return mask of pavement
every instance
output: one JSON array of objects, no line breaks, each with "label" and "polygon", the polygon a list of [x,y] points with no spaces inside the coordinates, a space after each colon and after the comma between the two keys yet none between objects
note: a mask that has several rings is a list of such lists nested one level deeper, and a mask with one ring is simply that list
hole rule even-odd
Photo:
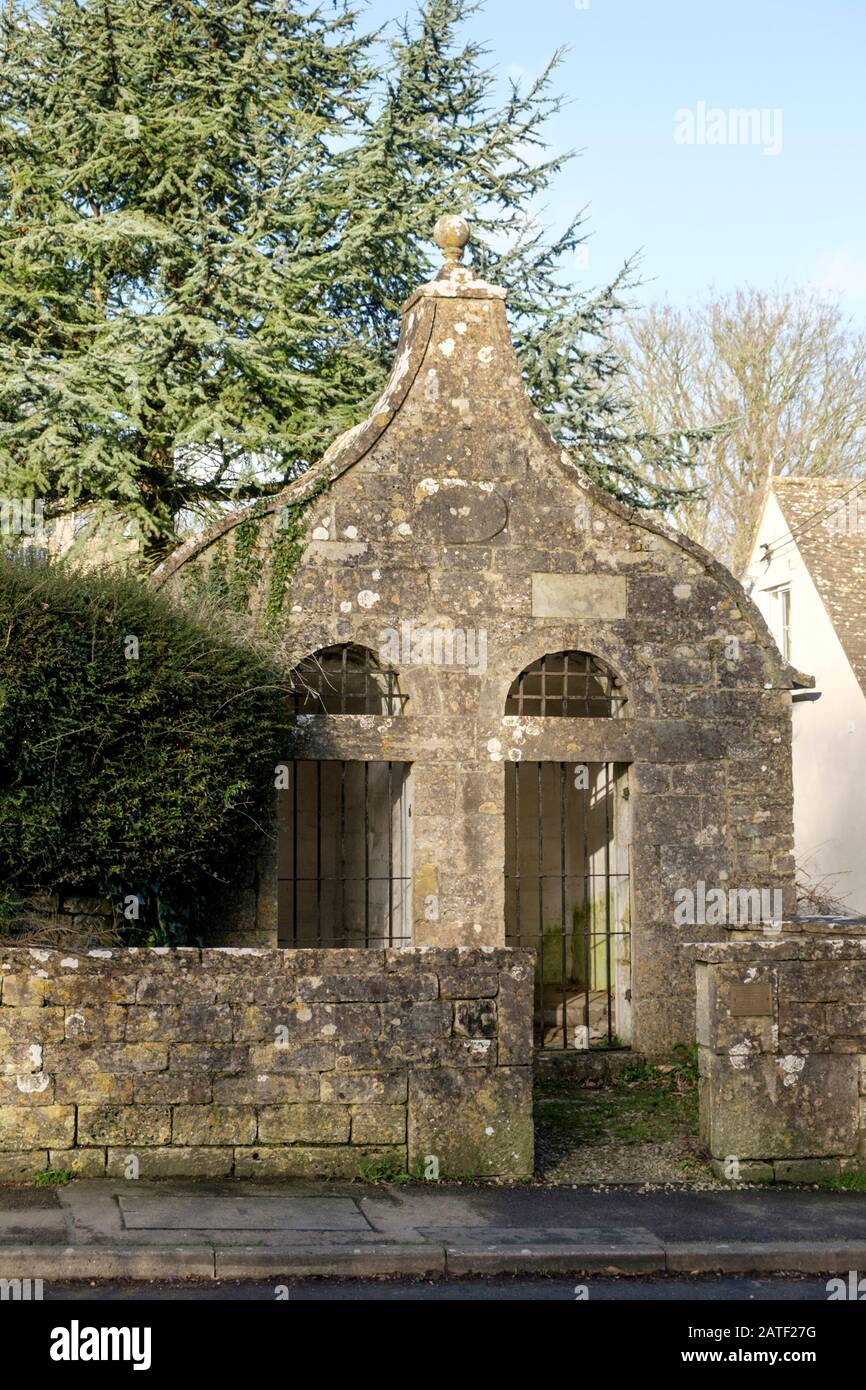
[{"label": "pavement", "polygon": [[440,1184],[375,1185],[303,1182],[77,1180],[61,1188],[0,1187],[0,1278],[45,1280],[366,1278],[379,1276],[449,1278],[483,1275],[657,1274],[866,1273],[866,1194],[798,1189],[743,1188],[726,1191],[511,1187]]}]

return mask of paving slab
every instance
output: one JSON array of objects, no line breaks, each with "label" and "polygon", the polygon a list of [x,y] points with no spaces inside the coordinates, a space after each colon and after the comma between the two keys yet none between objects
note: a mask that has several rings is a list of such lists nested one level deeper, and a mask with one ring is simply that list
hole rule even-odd
[{"label": "paving slab", "polygon": [[663,1272],[666,1268],[664,1245],[650,1231],[640,1229],[564,1228],[491,1226],[484,1229],[472,1229],[453,1232],[428,1230],[422,1233],[430,1239],[443,1240],[448,1270],[452,1274],[535,1272],[590,1272],[602,1270],[610,1272]]},{"label": "paving slab", "polygon": [[425,1239],[440,1241],[449,1245],[471,1248],[485,1248],[492,1244],[513,1247],[525,1246],[542,1237],[548,1244],[568,1246],[589,1244],[614,1246],[618,1245],[641,1246],[658,1250],[663,1248],[662,1242],[649,1231],[644,1229],[576,1228],[522,1227],[489,1225],[470,1229],[437,1227],[422,1229],[420,1233]]},{"label": "paving slab", "polygon": [[242,1199],[222,1197],[211,1198],[192,1194],[174,1197],[150,1193],[142,1196],[120,1196],[118,1200],[125,1227],[129,1230],[203,1230],[215,1232],[264,1231],[370,1231],[370,1226],[353,1199],[345,1197],[280,1197],[252,1195]]},{"label": "paving slab", "polygon": [[5,1211],[0,1207],[0,1244],[8,1242],[17,1243],[25,1236],[31,1240],[39,1239],[65,1241],[67,1237],[67,1225],[63,1209],[58,1208],[47,1210]]},{"label": "paving slab", "polygon": [[280,1250],[242,1249],[217,1246],[215,1250],[215,1277],[219,1279],[273,1277],[276,1282],[303,1275],[323,1277],[371,1277],[398,1276],[443,1277],[447,1272],[444,1248],[432,1243],[400,1244],[381,1242],[357,1243],[335,1246],[294,1245]]},{"label": "paving slab", "polygon": [[667,1268],[670,1272],[695,1274],[714,1273],[736,1273],[746,1270],[753,1273],[835,1273],[866,1268],[866,1241],[788,1241],[777,1239],[764,1242],[718,1242],[711,1244],[669,1243],[666,1248]]},{"label": "paving slab", "polygon": [[97,1246],[75,1246],[42,1248],[9,1246],[0,1248],[0,1278],[41,1278],[46,1281],[68,1279],[93,1279],[214,1278],[214,1256],[211,1248],[193,1250],[161,1247],[156,1249],[121,1247],[105,1244]]},{"label": "paving slab", "polygon": [[420,1243],[422,1238],[414,1231],[406,1231],[384,1237],[379,1233],[368,1230],[263,1230],[247,1229],[243,1230],[193,1231],[139,1230],[131,1233],[136,1247],[195,1246],[203,1248],[238,1247],[283,1249],[296,1245],[320,1247],[330,1245],[336,1248],[353,1243],[364,1244],[381,1244],[387,1242],[396,1248],[403,1245]]}]

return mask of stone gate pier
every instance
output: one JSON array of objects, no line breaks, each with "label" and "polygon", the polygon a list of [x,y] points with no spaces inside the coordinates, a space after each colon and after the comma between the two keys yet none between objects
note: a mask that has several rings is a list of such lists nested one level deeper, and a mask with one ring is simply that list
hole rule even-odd
[{"label": "stone gate pier", "polygon": [[866,1169],[866,920],[831,921],[818,919],[781,923],[778,929],[735,934],[730,941],[694,944],[697,992],[697,1039],[699,1048],[701,1131],[717,1174],[730,1180],[807,1182]]}]

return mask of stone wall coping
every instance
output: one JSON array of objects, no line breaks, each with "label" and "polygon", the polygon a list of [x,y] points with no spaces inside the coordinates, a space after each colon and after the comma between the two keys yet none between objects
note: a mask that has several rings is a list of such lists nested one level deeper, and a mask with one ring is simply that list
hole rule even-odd
[{"label": "stone wall coping", "polygon": [[726,942],[686,942],[684,949],[691,953],[697,963],[710,964],[730,964],[742,962],[770,962],[778,960],[825,960],[866,959],[866,930],[861,926],[857,932],[852,931],[844,935],[819,935],[812,933],[791,933],[770,934]]},{"label": "stone wall coping", "polygon": [[378,959],[383,968],[396,959],[431,958],[435,960],[449,958],[464,964],[482,960],[493,961],[506,959],[511,963],[519,958],[534,960],[535,952],[529,948],[485,945],[425,946],[405,946],[384,948],[302,947],[119,947],[91,948],[83,950],[26,945],[2,944],[0,948],[0,962],[30,956],[36,964],[56,963],[71,969],[81,960],[114,960],[131,963],[143,963],[162,958],[171,958],[186,965],[199,961],[218,963],[221,959],[256,958],[278,958],[288,966],[293,962],[312,967],[326,958],[331,966],[342,965],[346,971]]}]

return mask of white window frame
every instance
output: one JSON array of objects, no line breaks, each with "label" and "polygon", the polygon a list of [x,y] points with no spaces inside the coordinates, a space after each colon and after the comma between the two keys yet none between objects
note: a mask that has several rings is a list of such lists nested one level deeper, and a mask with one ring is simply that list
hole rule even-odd
[{"label": "white window frame", "polygon": [[766,590],[768,618],[767,619],[769,627],[783,658],[787,661],[791,661],[791,611],[792,607],[790,582]]}]

